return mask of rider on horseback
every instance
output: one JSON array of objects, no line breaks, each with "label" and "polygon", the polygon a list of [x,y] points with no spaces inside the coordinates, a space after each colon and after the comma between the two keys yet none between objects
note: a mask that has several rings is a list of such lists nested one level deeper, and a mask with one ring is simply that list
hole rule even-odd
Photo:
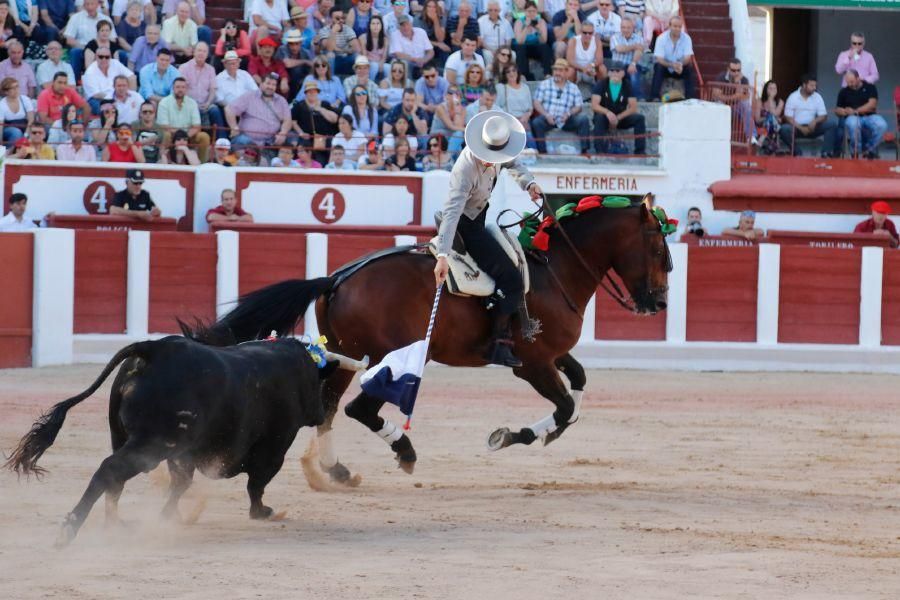
[{"label": "rider on horseback", "polygon": [[523,286],[521,275],[504,250],[485,228],[486,213],[490,196],[502,168],[506,168],[522,189],[528,192],[533,200],[539,199],[543,192],[527,168],[516,159],[526,144],[526,135],[523,125],[514,117],[501,111],[488,111],[476,115],[468,124],[465,131],[466,148],[462,151],[451,172],[449,196],[442,210],[442,220],[438,234],[438,258],[434,271],[437,285],[444,283],[449,270],[447,256],[451,249],[455,233],[459,233],[466,245],[466,250],[495,281],[497,301],[494,309],[491,345],[485,358],[489,363],[512,367],[521,366],[521,362],[512,352],[511,318],[522,302]]}]

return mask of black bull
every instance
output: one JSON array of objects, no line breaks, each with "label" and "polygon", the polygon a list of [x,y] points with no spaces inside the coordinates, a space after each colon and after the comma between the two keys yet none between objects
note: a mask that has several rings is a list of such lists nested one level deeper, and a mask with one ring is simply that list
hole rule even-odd
[{"label": "black bull", "polygon": [[21,474],[41,474],[45,471],[35,463],[55,440],[68,410],[94,393],[119,363],[124,362],[111,389],[109,416],[113,453],[102,462],[78,504],[66,518],[58,544],[65,544],[73,539],[101,494],[107,493],[107,517],[115,519],[118,499],[126,481],[141,472],[149,472],[166,459],[171,475],[170,495],[162,513],[167,516],[176,515],[178,499],[190,486],[195,468],[212,478],[228,478],[247,472],[251,519],[267,519],[273,511],[261,502],[265,487],[280,470],[285,455],[301,427],[322,425],[325,417],[320,394],[320,382],[338,366],[336,361],[329,362],[326,368],[318,369],[301,342],[291,339],[247,343],[220,349],[173,335],[159,340],[135,343],[119,351],[88,390],[56,405],[38,420],[20,442],[5,466]]}]

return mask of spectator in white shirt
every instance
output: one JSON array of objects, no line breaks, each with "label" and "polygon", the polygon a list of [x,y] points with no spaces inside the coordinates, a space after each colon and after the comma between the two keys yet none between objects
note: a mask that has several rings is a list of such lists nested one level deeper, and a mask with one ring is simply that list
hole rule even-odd
[{"label": "spectator in white shirt", "polygon": [[61,72],[65,72],[68,77],[68,81],[75,82],[76,80],[71,64],[62,60],[62,45],[57,41],[53,39],[46,47],[46,51],[48,59],[41,63],[36,70],[36,79],[39,88],[44,89],[50,86],[56,73]]},{"label": "spectator in white shirt", "polygon": [[463,75],[470,65],[476,64],[484,69],[486,60],[476,53],[478,41],[464,36],[460,49],[452,53],[448,58],[445,64],[444,77],[451,85],[465,83],[461,80]]},{"label": "spectator in white shirt", "polygon": [[114,77],[114,91],[111,97],[115,104],[118,114],[118,120],[121,122],[132,123],[138,120],[140,115],[140,107],[144,102],[144,98],[136,91],[129,89],[129,85],[128,78],[122,75]]},{"label": "spectator in white shirt", "polygon": [[613,0],[599,0],[599,10],[588,16],[587,20],[595,24],[596,34],[602,41],[604,58],[611,58],[610,41],[611,37],[621,31],[621,17],[612,10],[613,6]]},{"label": "spectator in white shirt", "polygon": [[[256,32],[255,39],[261,39],[261,37],[270,37],[280,39],[284,30],[290,25],[290,18],[287,5],[287,0],[253,0],[252,7],[250,11],[251,23],[251,33]],[[256,28],[264,27],[264,31],[257,32]]]},{"label": "spectator in white shirt", "polygon": [[407,15],[401,15],[398,20],[398,29],[391,34],[390,47],[392,57],[406,62],[414,80],[421,75],[421,67],[434,58],[434,50],[431,43],[423,29],[413,27],[411,20]]},{"label": "spectator in white shirt", "polygon": [[85,126],[83,122],[79,120],[74,120],[68,124],[68,133],[70,137],[70,142],[58,145],[56,149],[56,156],[57,160],[61,160],[79,162],[96,162],[97,158],[97,152],[95,147],[85,141]]},{"label": "spectator in white shirt", "polygon": [[85,72],[82,78],[82,83],[84,94],[91,106],[93,114],[99,114],[100,100],[110,98],[114,93],[114,83],[116,76],[126,76],[130,90],[137,86],[135,74],[126,67],[118,60],[112,57],[109,49],[98,49],[97,59]]},{"label": "spectator in white shirt", "polygon": [[236,52],[232,50],[225,53],[223,60],[224,70],[216,76],[216,95],[215,102],[209,106],[209,115],[210,121],[217,129],[217,137],[228,138],[228,129],[224,115],[224,107],[250,91],[255,91],[259,89],[253,78],[247,71],[240,69],[240,58]]},{"label": "spectator in white shirt", "polygon": [[785,104],[783,116],[783,123],[780,128],[779,135],[786,147],[791,149],[796,156],[800,154],[795,143],[795,138],[813,139],[823,136],[823,149],[821,153],[822,157],[827,158],[831,157],[830,153],[834,146],[835,136],[837,124],[828,118],[828,113],[823,98],[817,91],[817,81],[815,75],[807,74],[802,77],[800,87],[790,94]]},{"label": "spectator in white shirt", "polygon": [[30,217],[25,214],[27,207],[27,195],[20,193],[13,193],[9,198],[10,212],[0,219],[0,232],[24,232],[38,227]]},{"label": "spectator in white shirt", "polygon": [[485,63],[489,64],[493,63],[493,55],[498,48],[511,45],[514,40],[514,32],[509,21],[502,17],[500,3],[496,0],[490,0],[487,5],[487,13],[480,17],[478,21],[482,50]]}]

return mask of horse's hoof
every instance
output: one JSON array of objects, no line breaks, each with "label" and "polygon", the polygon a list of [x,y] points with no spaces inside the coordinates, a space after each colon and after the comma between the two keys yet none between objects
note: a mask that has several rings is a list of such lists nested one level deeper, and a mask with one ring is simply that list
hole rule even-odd
[{"label": "horse's hoof", "polygon": [[327,471],[332,481],[336,483],[346,484],[353,478],[348,468],[339,462],[337,462],[329,468],[322,468]]},{"label": "horse's hoof", "polygon": [[55,549],[62,549],[69,545],[76,536],[77,531],[73,524],[66,522],[62,526],[54,545]]},{"label": "horse's hoof", "polygon": [[398,465],[405,473],[409,474],[413,474],[416,462],[415,460],[410,461],[408,460],[402,460],[398,458]]},{"label": "horse's hoof", "polygon": [[256,520],[266,520],[270,519],[274,511],[271,507],[266,506],[262,506],[259,508],[255,508],[251,507],[250,512],[250,518]]},{"label": "horse's hoof", "polygon": [[507,447],[512,443],[513,435],[509,428],[504,427],[496,430],[490,434],[487,443],[489,451],[495,451]]},{"label": "horse's hoof", "polygon": [[281,511],[270,516],[268,520],[277,522],[279,521],[283,521],[286,517],[287,511]]},{"label": "horse's hoof", "polygon": [[543,444],[545,447],[560,437],[567,427],[560,427],[548,434],[543,438]]}]

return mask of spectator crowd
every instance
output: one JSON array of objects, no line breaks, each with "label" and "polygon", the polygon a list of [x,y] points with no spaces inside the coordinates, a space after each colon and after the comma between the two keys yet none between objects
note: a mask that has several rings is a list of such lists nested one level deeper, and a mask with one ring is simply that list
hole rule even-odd
[{"label": "spectator crowd", "polygon": [[500,108],[518,117],[529,132],[528,145],[539,153],[547,152],[546,136],[556,129],[577,133],[583,153],[628,151],[610,141],[616,130],[632,130],[636,155],[645,153],[645,124],[636,100],[659,97],[665,78],[683,79],[687,96],[696,93],[691,42],[679,18],[677,0],[411,0],[245,0],[243,21],[228,20],[216,33],[207,25],[205,0],[0,0],[0,95],[2,141],[10,155],[21,158],[148,163],[292,166],[395,171],[450,169],[454,156],[462,149],[465,124],[478,112]]}]

